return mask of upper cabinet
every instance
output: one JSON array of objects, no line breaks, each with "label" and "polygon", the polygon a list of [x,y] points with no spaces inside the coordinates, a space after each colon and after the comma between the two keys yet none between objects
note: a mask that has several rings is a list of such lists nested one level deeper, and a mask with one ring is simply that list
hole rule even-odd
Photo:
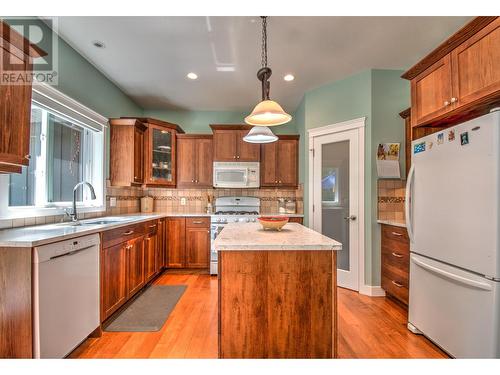
[{"label": "upper cabinet", "polygon": [[[21,173],[21,167],[29,165],[30,157],[29,145],[30,139],[31,97],[32,86],[30,81],[21,83],[16,82],[10,83],[0,82],[0,173]],[[16,76],[25,74],[31,78],[33,57],[45,56],[45,53],[32,45],[5,23],[0,21],[0,77],[9,76],[14,72]]]},{"label": "upper cabinet", "polygon": [[277,142],[261,145],[261,152],[262,156],[260,174],[261,172],[261,187],[296,187],[298,184],[298,166],[299,144],[299,135],[280,135]]},{"label": "upper cabinet", "polygon": [[177,186],[180,188],[211,188],[213,183],[212,179],[213,161],[213,135],[178,134],[177,137]]},{"label": "upper cabinet", "polygon": [[451,125],[488,112],[492,108],[499,105],[500,95],[500,17],[477,17],[442,44],[401,77],[411,80],[411,100],[412,110],[411,123],[412,127],[427,125]]},{"label": "upper cabinet", "polygon": [[243,141],[243,137],[248,133],[252,126],[242,125],[210,125],[213,131],[213,143],[214,153],[213,160],[217,162],[239,162],[243,161],[248,162],[256,162],[260,161],[260,146],[257,144],[253,144]]},{"label": "upper cabinet", "polygon": [[109,119],[110,127],[110,181],[112,186],[130,186],[143,184],[144,180],[144,135],[146,127],[143,123],[135,119],[119,119]]},{"label": "upper cabinet", "polygon": [[122,186],[141,185],[174,187],[176,183],[176,136],[183,131],[178,125],[150,118],[140,118],[122,117],[121,119],[110,119],[111,127],[110,176],[112,186]]}]

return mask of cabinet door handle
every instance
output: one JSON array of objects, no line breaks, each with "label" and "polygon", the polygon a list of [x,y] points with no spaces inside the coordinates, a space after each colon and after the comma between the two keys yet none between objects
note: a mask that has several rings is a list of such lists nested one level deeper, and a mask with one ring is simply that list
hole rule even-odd
[{"label": "cabinet door handle", "polygon": [[393,252],[392,251],[392,255],[397,258],[402,258],[403,256],[403,255]]},{"label": "cabinet door handle", "polygon": [[232,157],[235,159],[238,157],[234,156]]},{"label": "cabinet door handle", "polygon": [[238,154],[237,159],[240,159],[240,156]]},{"label": "cabinet door handle", "polygon": [[392,235],[400,237],[401,235],[402,237],[402,234],[397,232],[391,232]]},{"label": "cabinet door handle", "polygon": [[192,221],[193,224],[201,224],[204,222],[202,221]]},{"label": "cabinet door handle", "polygon": [[149,225],[149,228],[155,228],[156,227],[156,223],[155,225]]},{"label": "cabinet door handle", "polygon": [[457,102],[457,98],[453,97],[451,99],[451,103],[453,103]]},{"label": "cabinet door handle", "polygon": [[399,288],[403,287],[403,284],[397,282],[393,280],[391,281],[392,283],[393,284]]},{"label": "cabinet door handle", "polygon": [[445,102],[444,100],[444,106],[447,106],[451,104],[450,102],[446,100]]},{"label": "cabinet door handle", "polygon": [[126,245],[126,250],[130,250],[133,246],[132,245],[128,245],[127,247]]},{"label": "cabinet door handle", "polygon": [[125,232],[124,231],[123,235],[130,235],[134,233],[134,231],[132,230],[130,230]]},{"label": "cabinet door handle", "polygon": [[193,183],[196,181],[193,179],[192,182]]},{"label": "cabinet door handle", "polygon": [[31,156],[32,155],[28,154],[24,156],[24,158],[29,160],[30,158],[31,160]]}]

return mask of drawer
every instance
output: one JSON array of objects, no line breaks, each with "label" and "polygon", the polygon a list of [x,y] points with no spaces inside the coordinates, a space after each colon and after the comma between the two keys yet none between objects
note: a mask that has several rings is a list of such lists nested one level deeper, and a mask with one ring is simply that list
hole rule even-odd
[{"label": "drawer", "polygon": [[381,256],[382,272],[387,268],[392,272],[402,276],[408,276],[409,270],[409,253],[399,252],[398,251],[388,247],[382,246],[381,250]]},{"label": "drawer", "polygon": [[409,240],[406,228],[388,225],[383,224],[381,229],[382,235],[381,234],[382,240],[383,242],[384,240],[385,239],[396,240],[402,242],[409,243]]},{"label": "drawer", "polygon": [[105,231],[102,234],[102,238],[103,248],[109,247],[141,236],[145,233],[145,227],[146,223],[139,223]]},{"label": "drawer", "polygon": [[149,221],[144,224],[145,226],[145,232],[146,234],[150,234],[150,233],[154,234],[157,232],[158,228],[158,221],[156,220],[152,220],[154,221]]},{"label": "drawer", "polygon": [[301,224],[303,224],[303,218],[301,217],[289,217],[289,222],[293,222]]},{"label": "drawer", "polygon": [[386,293],[396,298],[400,301],[407,305],[409,300],[409,293],[408,282],[401,281],[397,278],[391,277],[391,274],[382,274],[381,284],[382,288],[386,291]]},{"label": "drawer", "polygon": [[210,226],[210,217],[186,217],[186,227],[190,228],[197,227],[209,228]]}]

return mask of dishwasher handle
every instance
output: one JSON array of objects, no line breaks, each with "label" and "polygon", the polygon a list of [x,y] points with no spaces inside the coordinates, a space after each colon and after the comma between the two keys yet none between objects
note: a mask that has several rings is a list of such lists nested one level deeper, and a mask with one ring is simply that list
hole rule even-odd
[{"label": "dishwasher handle", "polygon": [[90,248],[94,247],[94,245],[92,245],[76,250],[72,251],[62,254],[51,257],[50,258],[49,260],[53,260],[59,258],[67,256],[71,256],[86,250]]}]

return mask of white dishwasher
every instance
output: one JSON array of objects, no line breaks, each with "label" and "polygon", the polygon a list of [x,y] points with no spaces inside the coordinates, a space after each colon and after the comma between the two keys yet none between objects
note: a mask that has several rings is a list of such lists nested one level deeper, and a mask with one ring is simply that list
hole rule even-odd
[{"label": "white dishwasher", "polygon": [[33,346],[35,358],[63,358],[67,355],[100,325],[99,312],[99,249],[100,240],[98,234],[85,236],[34,248],[33,270],[34,310],[33,323],[34,327]]}]

